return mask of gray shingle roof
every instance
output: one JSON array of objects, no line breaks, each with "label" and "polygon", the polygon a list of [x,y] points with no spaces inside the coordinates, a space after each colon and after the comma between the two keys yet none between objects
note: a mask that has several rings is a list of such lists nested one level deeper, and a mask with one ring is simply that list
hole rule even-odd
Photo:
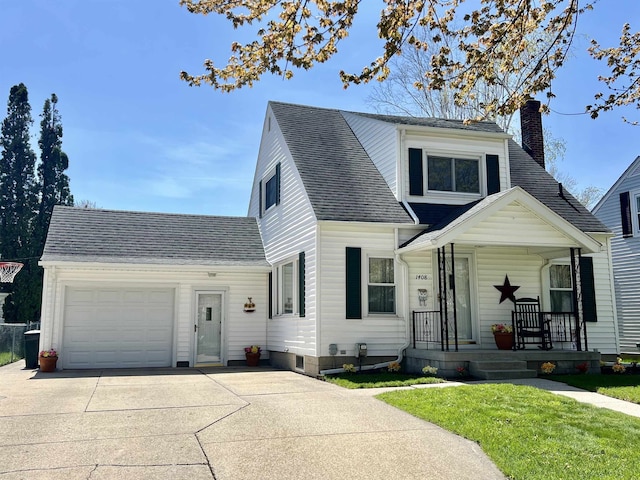
[{"label": "gray shingle roof", "polygon": [[[274,102],[269,102],[299,171],[315,212],[319,220],[331,220],[402,223],[410,222],[408,215],[396,199],[390,189],[338,110]],[[520,186],[542,203],[584,232],[609,232],[607,228],[567,191],[560,197],[557,181],[541,167],[514,141],[509,140],[510,169],[512,186]],[[394,124],[453,129],[491,133],[505,133],[494,122],[478,122],[465,125],[463,121],[433,118],[407,117],[354,112],[349,113]],[[422,219],[433,216],[423,208],[418,216]],[[442,215],[439,207],[438,216],[444,217],[449,215]]]},{"label": "gray shingle roof", "polygon": [[268,266],[256,220],[248,217],[230,217],[134,212],[66,207],[56,206],[53,212],[45,246],[42,261],[63,261],[181,265],[264,266]]},{"label": "gray shingle roof", "polygon": [[584,232],[608,232],[610,230],[569,193],[564,189],[561,197],[557,181],[517,144],[514,140],[509,140],[509,148],[511,179],[512,186],[519,186],[556,213]]},{"label": "gray shingle roof", "polygon": [[437,118],[402,116],[397,116],[355,112],[349,112],[356,115],[374,119],[394,124],[403,125],[408,125],[424,127],[445,128],[490,133],[505,133],[496,123],[487,121],[473,122],[466,125],[463,120],[457,120]]},{"label": "gray shingle roof", "polygon": [[395,223],[413,223],[411,217],[398,202],[382,176],[373,163],[339,111],[328,109],[273,102],[269,102],[302,179],[316,216],[318,220]]}]

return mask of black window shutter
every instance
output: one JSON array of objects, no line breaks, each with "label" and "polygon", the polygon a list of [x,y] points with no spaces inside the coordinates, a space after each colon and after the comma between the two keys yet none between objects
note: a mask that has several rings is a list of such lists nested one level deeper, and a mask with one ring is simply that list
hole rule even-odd
[{"label": "black window shutter", "polygon": [[489,195],[500,192],[499,164],[499,156],[487,154],[486,157],[487,188],[487,194]]},{"label": "black window shutter", "polygon": [[298,273],[298,281],[299,311],[299,317],[305,317],[305,252],[299,252]]},{"label": "black window shutter", "polygon": [[582,290],[582,299],[583,317],[585,321],[593,322],[597,321],[596,298],[593,265],[593,257],[580,257],[580,278]]},{"label": "black window shutter", "polygon": [[409,148],[409,194],[412,195],[423,196],[423,174],[422,151],[421,149]]},{"label": "black window shutter", "polygon": [[279,162],[276,166],[276,174],[275,172],[276,180],[276,205],[280,205],[280,200],[281,178],[281,165]]},{"label": "black window shutter", "polygon": [[259,184],[259,218],[262,218],[263,213],[262,186],[262,181],[260,181]]},{"label": "black window shutter", "polygon": [[620,195],[620,206],[622,225],[622,233],[623,237],[628,237],[633,236],[631,211],[630,196],[629,192],[621,192]]},{"label": "black window shutter", "polygon": [[271,319],[273,318],[273,273],[269,271],[268,278],[268,318]]},{"label": "black window shutter", "polygon": [[362,319],[361,295],[362,291],[361,276],[361,248],[346,247],[346,319]]}]

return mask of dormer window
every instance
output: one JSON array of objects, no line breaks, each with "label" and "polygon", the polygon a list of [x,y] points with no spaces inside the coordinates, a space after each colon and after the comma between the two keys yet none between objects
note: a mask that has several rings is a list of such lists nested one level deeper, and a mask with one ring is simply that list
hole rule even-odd
[{"label": "dormer window", "polygon": [[479,161],[475,159],[452,158],[437,156],[427,156],[427,165],[428,191],[442,191],[472,193],[480,194],[479,169]]},{"label": "dormer window", "polygon": [[500,191],[499,164],[499,159],[497,155],[471,152],[451,154],[436,150],[420,148],[408,148],[408,179],[409,195],[413,197],[428,197],[432,201],[465,201],[472,201],[482,196]]}]

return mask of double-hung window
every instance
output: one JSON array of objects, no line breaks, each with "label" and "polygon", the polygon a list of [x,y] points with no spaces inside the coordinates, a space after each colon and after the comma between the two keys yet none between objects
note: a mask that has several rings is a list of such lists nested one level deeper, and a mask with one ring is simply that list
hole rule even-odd
[{"label": "double-hung window", "polygon": [[272,303],[270,309],[276,315],[291,315],[296,314],[302,317],[305,316],[305,256],[304,252],[300,252],[297,258],[287,261],[276,266],[273,271],[271,278]]},{"label": "double-hung window", "polygon": [[394,314],[396,310],[395,303],[395,283],[394,258],[389,258],[369,257],[368,262],[368,312],[375,314]]},{"label": "double-hung window", "polygon": [[570,264],[552,264],[549,268],[549,285],[550,303],[551,311],[556,312],[571,312],[574,310],[573,299],[573,288],[571,270]]},{"label": "double-hung window", "polygon": [[296,306],[296,261],[292,261],[280,265],[275,268],[275,277],[274,302],[276,315],[281,315],[294,314]]}]

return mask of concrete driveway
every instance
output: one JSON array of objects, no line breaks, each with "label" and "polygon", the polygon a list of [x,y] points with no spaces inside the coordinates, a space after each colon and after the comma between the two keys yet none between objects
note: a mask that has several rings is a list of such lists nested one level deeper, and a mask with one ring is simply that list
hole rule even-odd
[{"label": "concrete driveway", "polygon": [[265,369],[242,369],[238,368],[101,371],[66,371],[49,374],[24,369],[24,361],[0,368],[0,479],[191,479],[239,480],[244,479],[501,479],[505,478],[476,445],[376,400],[372,391],[350,391],[291,372]]}]

